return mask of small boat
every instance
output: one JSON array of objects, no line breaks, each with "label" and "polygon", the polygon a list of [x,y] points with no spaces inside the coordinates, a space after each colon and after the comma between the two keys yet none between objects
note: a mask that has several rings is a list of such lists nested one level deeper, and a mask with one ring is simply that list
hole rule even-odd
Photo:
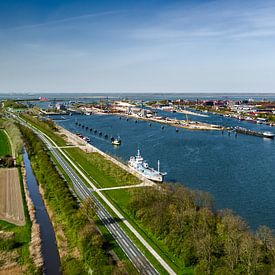
[{"label": "small boat", "polygon": [[85,137],[84,135],[83,140],[85,140],[83,141],[90,142],[90,138],[89,137]]},{"label": "small boat", "polygon": [[113,146],[114,145],[118,145],[116,146],[121,145],[121,140],[119,136],[118,138],[114,138],[112,141]]},{"label": "small boat", "polygon": [[263,135],[263,137],[270,138],[274,138],[275,134],[271,132],[267,131],[266,131],[262,133]]}]

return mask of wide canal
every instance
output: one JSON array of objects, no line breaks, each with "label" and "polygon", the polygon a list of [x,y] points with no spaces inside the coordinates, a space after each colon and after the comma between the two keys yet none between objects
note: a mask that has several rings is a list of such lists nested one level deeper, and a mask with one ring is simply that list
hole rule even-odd
[{"label": "wide canal", "polygon": [[[167,172],[166,182],[180,183],[192,188],[207,191],[213,195],[216,209],[228,208],[232,209],[246,220],[253,230],[264,223],[275,230],[275,171],[274,167],[275,159],[275,144],[273,140],[244,135],[224,134],[220,131],[193,131],[181,129],[177,133],[175,127],[165,126],[163,130],[160,124],[141,121],[137,121],[110,115],[93,115],[89,116],[81,115],[73,115],[64,117],[67,119],[56,121],[63,127],[73,132],[78,132],[90,138],[92,144],[105,152],[115,156],[126,162],[130,156],[136,154],[138,146],[140,148],[142,156],[148,161],[150,165],[156,168],[158,158],[161,164],[161,170]],[[192,119],[228,126],[241,126],[256,130],[266,130],[275,131],[275,129],[268,126],[258,125],[210,114],[208,118],[188,116]],[[110,136],[120,136],[122,140],[121,146],[115,147],[111,144],[110,140],[98,135],[99,131]],[[185,114],[171,113],[158,112],[163,115],[185,119]],[[97,133],[82,128],[75,125],[76,120],[90,128],[97,129]]]}]

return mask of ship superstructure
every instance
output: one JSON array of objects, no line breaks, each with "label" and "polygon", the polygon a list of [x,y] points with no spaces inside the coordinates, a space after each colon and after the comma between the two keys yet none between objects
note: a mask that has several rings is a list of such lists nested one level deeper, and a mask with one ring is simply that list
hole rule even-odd
[{"label": "ship superstructure", "polygon": [[140,152],[139,148],[136,156],[134,156],[130,157],[130,161],[129,159],[128,164],[129,167],[148,179],[158,182],[162,182],[164,177],[167,173],[163,172],[160,172],[160,163],[158,160],[158,170],[152,169],[154,168],[149,167],[149,165],[143,158],[140,153]]}]

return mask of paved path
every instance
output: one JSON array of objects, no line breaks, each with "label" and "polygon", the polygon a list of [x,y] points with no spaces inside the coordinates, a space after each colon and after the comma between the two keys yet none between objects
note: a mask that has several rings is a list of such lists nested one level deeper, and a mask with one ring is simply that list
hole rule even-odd
[{"label": "paved path", "polygon": [[142,183],[141,184],[133,185],[129,185],[121,186],[113,187],[99,188],[95,188],[99,191],[113,190],[120,189],[138,188],[143,187],[147,187],[152,185]]}]

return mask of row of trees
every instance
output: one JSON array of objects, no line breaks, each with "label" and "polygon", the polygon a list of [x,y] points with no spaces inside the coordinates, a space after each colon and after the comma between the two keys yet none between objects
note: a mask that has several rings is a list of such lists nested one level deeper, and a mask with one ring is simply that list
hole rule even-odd
[{"label": "row of trees", "polygon": [[194,192],[184,187],[176,185],[169,185],[159,189],[155,188],[143,189],[140,188],[132,191],[132,195],[128,207],[131,212],[147,229],[164,242],[175,256],[183,261],[185,266],[193,266],[196,274],[275,274],[275,240],[271,230],[265,226],[260,227],[255,234],[249,231],[247,224],[239,217],[235,215],[229,210],[214,213],[211,208],[211,200],[208,195],[202,192]]},{"label": "row of trees", "polygon": [[9,100],[9,99],[5,101],[4,102],[4,107],[6,108],[10,108],[17,109],[26,108],[26,105],[23,104],[15,101],[13,100]]},{"label": "row of trees", "polygon": [[[94,210],[91,213],[91,202],[87,202],[81,207],[75,198],[71,193],[65,180],[61,177],[39,138],[29,129],[23,126],[19,126],[24,137],[26,144],[28,153],[38,182],[44,190],[44,197],[51,210],[54,214],[54,222],[63,228],[71,253],[68,253],[61,258],[62,266],[62,270],[64,274],[84,274],[91,270],[96,274],[127,273],[127,263],[116,265],[112,260],[106,249],[108,245],[103,237],[98,230],[95,223],[90,220],[95,214]],[[77,248],[78,253],[75,253],[75,248]],[[87,203],[90,205],[87,208]]]}]

